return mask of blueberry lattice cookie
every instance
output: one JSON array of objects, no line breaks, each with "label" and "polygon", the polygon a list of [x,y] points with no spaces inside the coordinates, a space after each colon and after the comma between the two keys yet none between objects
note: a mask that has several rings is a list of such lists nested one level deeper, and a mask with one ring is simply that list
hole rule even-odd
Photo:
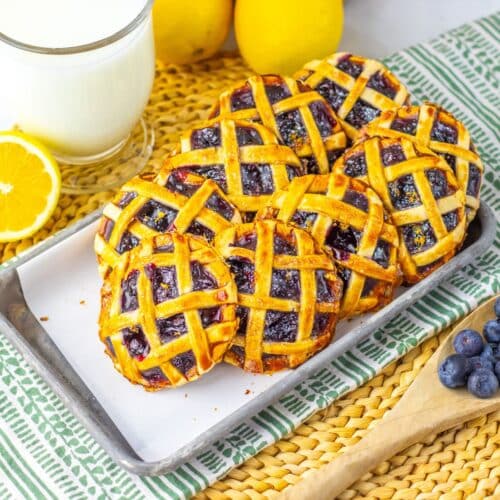
[{"label": "blueberry lattice cookie", "polygon": [[329,343],[333,335],[339,309],[341,292],[341,282],[338,278],[331,258],[323,251],[306,231],[275,221],[269,220],[235,226],[216,236],[215,245],[231,268],[238,288],[238,310],[239,324],[236,337],[225,358],[227,362],[256,373],[272,373],[285,368],[292,368],[298,366]]},{"label": "blueberry lattice cookie", "polygon": [[172,232],[144,240],[136,247],[122,256],[104,282],[101,294],[100,337],[117,370],[133,383],[140,384],[147,390],[156,390],[166,387],[177,386],[196,379],[209,370],[222,359],[234,337],[237,325],[236,314],[237,289],[229,269],[222,259],[204,239]]}]

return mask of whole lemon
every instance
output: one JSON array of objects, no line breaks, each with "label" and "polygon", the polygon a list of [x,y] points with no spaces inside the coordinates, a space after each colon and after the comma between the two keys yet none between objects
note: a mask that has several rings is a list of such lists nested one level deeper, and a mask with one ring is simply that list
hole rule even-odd
[{"label": "whole lemon", "polygon": [[343,18],[342,0],[237,0],[235,10],[235,33],[240,52],[248,64],[258,73],[275,73],[291,75],[305,63],[316,58],[322,58],[336,51],[342,34]]},{"label": "whole lemon", "polygon": [[153,23],[155,36],[156,54],[158,58],[166,62],[182,64],[195,62],[210,57],[215,54],[224,42],[229,31],[232,14],[232,0],[201,0],[193,1],[165,0],[156,0],[153,9]]}]

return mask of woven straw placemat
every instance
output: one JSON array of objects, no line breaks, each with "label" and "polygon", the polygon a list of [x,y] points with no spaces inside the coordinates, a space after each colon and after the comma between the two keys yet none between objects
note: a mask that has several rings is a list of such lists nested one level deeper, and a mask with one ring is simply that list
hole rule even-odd
[{"label": "woven straw placemat", "polygon": [[[444,337],[445,331],[439,336],[428,340],[401,359],[391,364],[372,380],[310,418],[287,437],[268,447],[198,495],[198,498],[223,499],[250,499],[271,498],[288,485],[296,483],[311,469],[317,468],[329,461],[345,447],[356,442],[381,419],[387,410],[393,407]],[[414,445],[376,468],[344,493],[341,498],[447,498],[451,499],[474,498],[500,498],[500,465],[499,434],[500,412],[474,420],[439,435],[429,436],[425,442]],[[248,76],[251,72],[238,56],[225,56],[213,60],[184,67],[158,64],[155,84],[151,100],[146,112],[155,129],[157,146],[146,170],[157,171],[164,157],[175,147],[179,132],[205,117],[209,108],[221,89]],[[111,191],[90,196],[63,195],[53,216],[43,229],[31,238],[16,243],[0,244],[0,264],[96,209],[111,197]]]}]

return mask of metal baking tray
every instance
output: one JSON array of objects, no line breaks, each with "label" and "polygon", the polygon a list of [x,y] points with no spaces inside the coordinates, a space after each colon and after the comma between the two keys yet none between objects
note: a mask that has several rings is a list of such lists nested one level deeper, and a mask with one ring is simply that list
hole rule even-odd
[{"label": "metal baking tray", "polygon": [[201,434],[171,455],[156,461],[145,461],[135,452],[118,428],[27,306],[17,270],[20,265],[50,249],[95,221],[100,215],[96,212],[45,241],[19,257],[9,261],[0,268],[0,329],[33,367],[46,381],[67,407],[82,423],[96,440],[119,465],[134,473],[144,475],[158,475],[171,471],[184,462],[196,456],[212,443],[227,434],[229,430],[274,402],[301,382],[315,373],[331,361],[358,343],[431,290],[459,269],[483,254],[493,241],[496,228],[496,219],[490,208],[483,203],[476,218],[469,227],[469,233],[461,252],[422,282],[407,289],[391,303],[367,319],[298,368],[290,372],[272,386]]}]

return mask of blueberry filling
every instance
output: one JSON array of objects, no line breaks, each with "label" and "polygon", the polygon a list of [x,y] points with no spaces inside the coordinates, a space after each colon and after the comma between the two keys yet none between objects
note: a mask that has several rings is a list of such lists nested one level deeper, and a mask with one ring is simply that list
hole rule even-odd
[{"label": "blueberry filling", "polygon": [[174,357],[170,360],[171,364],[180,372],[185,376],[192,368],[196,366],[196,361],[194,355],[192,351],[188,351],[178,355]]},{"label": "blueberry filling", "polygon": [[119,254],[122,254],[132,249],[138,245],[140,241],[137,237],[130,233],[131,232],[126,231],[122,236],[118,245],[116,249]]},{"label": "blueberry filling", "polygon": [[178,214],[178,211],[172,208],[166,206],[154,200],[150,200],[143,205],[143,206],[136,215],[136,218],[145,225],[156,231],[163,233],[167,231]]},{"label": "blueberry filling", "polygon": [[344,89],[332,81],[328,79],[323,79],[318,85],[315,90],[323,97],[325,98],[335,111],[339,111],[338,110],[348,95],[348,91]]},{"label": "blueberry filling", "polygon": [[270,103],[272,105],[286,98],[291,97],[291,93],[289,89],[284,84],[265,85],[265,91]]},{"label": "blueberry filling", "polygon": [[196,129],[192,131],[191,138],[191,145],[192,149],[204,149],[212,147],[217,147],[221,146],[221,132],[219,126],[214,126],[200,129]]},{"label": "blueberry filling", "polygon": [[467,186],[467,194],[478,198],[480,188],[481,180],[481,172],[479,168],[475,165],[470,163],[469,166],[469,176]]},{"label": "blueberry filling", "polygon": [[136,310],[138,307],[137,284],[139,274],[140,273],[136,270],[130,272],[126,278],[122,280],[121,287],[121,309],[122,313],[124,313]]},{"label": "blueberry filling", "polygon": [[236,131],[237,141],[239,146],[254,145],[262,145],[263,143],[262,139],[259,133],[254,128],[246,127],[236,127]]},{"label": "blueberry filling", "polygon": [[385,241],[380,239],[377,243],[372,257],[374,261],[378,263],[381,267],[387,268],[389,264],[390,254],[390,247],[389,243]]},{"label": "blueberry filling", "polygon": [[367,87],[371,88],[391,99],[395,97],[397,90],[393,86],[387,77],[382,73],[382,72],[378,71],[371,76],[367,84]]},{"label": "blueberry filling", "polygon": [[218,285],[216,280],[214,276],[206,269],[204,265],[197,261],[193,261],[191,264],[191,271],[193,286],[192,290],[195,291],[210,290],[217,289]]},{"label": "blueberry filling", "polygon": [[298,270],[273,269],[272,274],[270,295],[276,298],[289,299],[299,301],[300,299],[300,276]]},{"label": "blueberry filling", "polygon": [[213,307],[209,308],[203,308],[199,310],[199,313],[203,328],[206,328],[214,324],[217,324],[221,322],[223,318],[223,311],[222,307]]},{"label": "blueberry filling", "polygon": [[302,175],[302,171],[301,171],[300,167],[294,166],[286,165],[287,176],[289,181],[293,180],[296,177],[298,177]]},{"label": "blueberry filling", "polygon": [[110,238],[115,225],[114,221],[110,219],[106,218],[105,218],[101,224],[100,230],[100,234],[101,234],[105,241],[109,241]]},{"label": "blueberry filling", "polygon": [[336,121],[326,107],[323,101],[315,101],[308,106],[312,114],[321,136],[324,138],[332,135],[334,129],[336,125]]},{"label": "blueberry filling", "polygon": [[132,191],[123,194],[123,196],[122,196],[117,204],[119,208],[123,209],[127,206],[137,197],[137,193]]},{"label": "blueberry filling", "polygon": [[439,199],[449,195],[453,193],[452,192],[448,184],[447,179],[445,174],[442,170],[436,169],[428,169],[425,173],[428,180],[430,184],[433,195],[435,199]]},{"label": "blueberry filling", "polygon": [[216,212],[224,218],[229,221],[231,221],[233,217],[235,212],[233,206],[225,200],[221,198],[221,197],[214,193],[208,199],[206,203],[206,207]]},{"label": "blueberry filling", "polygon": [[431,225],[427,220],[421,223],[410,224],[401,226],[403,237],[404,242],[411,255],[412,254],[419,253],[431,247],[436,243],[436,239],[434,231]]},{"label": "blueberry filling", "polygon": [[328,313],[316,313],[314,318],[313,329],[312,327],[311,338],[315,339],[325,333],[331,319],[331,315]]},{"label": "blueberry filling", "polygon": [[417,190],[412,174],[408,174],[398,178],[394,181],[388,183],[388,186],[391,199],[393,205],[396,210],[402,210],[420,205],[421,201],[420,196]]},{"label": "blueberry filling", "polygon": [[347,203],[364,212],[368,212],[368,199],[363,193],[349,189],[345,193],[343,199],[344,202]]},{"label": "blueberry filling", "polygon": [[345,174],[351,177],[358,177],[363,176],[367,174],[367,167],[365,153],[363,152],[349,156],[345,162],[344,170]]},{"label": "blueberry filling", "polygon": [[149,344],[140,326],[138,326],[134,328],[126,328],[122,330],[122,340],[130,355],[132,357],[138,360],[138,361],[142,361],[148,354],[150,350]]},{"label": "blueberry filling", "polygon": [[440,156],[442,156],[455,173],[456,170],[456,158],[454,155],[447,153],[440,153]]},{"label": "blueberry filling", "polygon": [[237,111],[243,109],[255,108],[255,103],[250,85],[247,83],[239,89],[237,89],[233,92],[231,96],[231,111]]},{"label": "blueberry filling", "polygon": [[151,282],[154,301],[156,305],[170,299],[178,297],[178,291],[175,266],[157,266],[153,264],[147,264],[145,267],[145,271],[146,275]]},{"label": "blueberry filling", "polygon": [[279,235],[275,233],[273,244],[273,250],[274,254],[290,255],[292,256],[297,255],[296,248],[294,242],[290,242],[285,239]]},{"label": "blueberry filling", "polygon": [[272,172],[272,168],[268,165],[254,164],[241,164],[241,178],[243,190],[243,193],[247,195],[255,195],[272,194],[274,191],[274,184]]},{"label": "blueberry filling", "polygon": [[442,219],[445,225],[448,232],[449,232],[456,228],[458,224],[459,220],[458,216],[458,212],[459,211],[456,210],[452,211],[442,215]]},{"label": "blueberry filling", "polygon": [[185,320],[184,314],[180,313],[166,318],[161,318],[156,321],[158,332],[160,340],[163,344],[170,342],[175,339],[187,333],[187,326]]},{"label": "blueberry filling", "polygon": [[384,166],[388,166],[399,163],[403,162],[406,158],[404,152],[402,148],[399,144],[395,144],[382,149],[381,154],[382,162]]},{"label": "blueberry filling", "polygon": [[242,235],[234,242],[235,243],[231,246],[239,247],[251,250],[256,250],[257,242],[257,238],[256,233],[246,233]]},{"label": "blueberry filling", "polygon": [[296,224],[300,227],[306,229],[311,229],[316,221],[317,215],[316,213],[298,210],[292,215],[291,221]]},{"label": "blueberry filling", "polygon": [[281,113],[277,115],[276,119],[280,136],[285,144],[293,147],[301,144],[307,136],[307,132],[299,110],[294,110]]},{"label": "blueberry filling", "polygon": [[167,378],[159,367],[154,367],[147,370],[142,371],[141,373],[142,377],[152,384],[156,384],[165,382],[169,382]]},{"label": "blueberry filling", "polygon": [[418,124],[418,120],[415,118],[402,118],[396,117],[391,125],[391,129],[397,131],[414,136],[416,135],[417,128]]},{"label": "blueberry filling", "polygon": [[206,239],[210,242],[214,239],[215,233],[204,225],[195,220],[193,220],[187,230],[188,233],[198,236],[200,236]]},{"label": "blueberry filling", "polygon": [[358,248],[359,242],[361,238],[361,232],[356,230],[352,226],[341,227],[343,226],[335,221],[330,228],[325,239],[325,244],[333,250],[335,257],[341,260],[346,260],[341,252],[356,253]]},{"label": "blueberry filling", "polygon": [[272,310],[268,310],[265,317],[263,337],[265,341],[276,342],[293,342],[296,340],[298,328],[298,314],[295,312],[284,312]]},{"label": "blueberry filling", "polygon": [[373,120],[380,114],[380,110],[375,108],[366,102],[360,99],[355,104],[349,112],[346,117],[346,121],[354,127],[354,128],[359,129],[367,123],[371,122]]},{"label": "blueberry filling", "polygon": [[355,62],[351,59],[351,55],[345,55],[337,64],[337,68],[348,74],[354,78],[358,78],[361,73],[362,73],[363,69],[363,64]]},{"label": "blueberry filling", "polygon": [[227,192],[227,181],[225,171],[223,165],[212,165],[210,166],[196,167],[198,166],[187,167],[190,171],[203,177],[212,180],[218,184],[224,192]]},{"label": "blueberry filling", "polygon": [[456,128],[452,126],[446,124],[438,120],[436,120],[433,125],[431,132],[431,139],[436,141],[448,143],[453,144],[457,143],[458,134]]},{"label": "blueberry filling", "polygon": [[187,197],[192,196],[201,186],[197,183],[187,182],[189,171],[183,168],[181,169],[175,170],[169,175],[167,180],[166,187],[171,191],[179,193]]},{"label": "blueberry filling", "polygon": [[324,270],[316,270],[315,274],[316,282],[316,288],[317,302],[328,303],[334,302],[335,298],[332,292],[331,285],[327,278]]},{"label": "blueberry filling", "polygon": [[[246,336],[246,332],[248,323],[249,309],[242,306],[238,306],[237,309],[236,314],[239,319],[239,324],[238,326],[237,335],[242,336]],[[233,348],[237,349],[241,349],[243,352],[243,358],[244,356],[244,352],[242,348],[234,346]]]},{"label": "blueberry filling", "polygon": [[239,293],[249,294],[254,293],[255,285],[255,269],[253,264],[249,261],[245,259],[237,257],[232,257],[227,260],[234,277]]}]

